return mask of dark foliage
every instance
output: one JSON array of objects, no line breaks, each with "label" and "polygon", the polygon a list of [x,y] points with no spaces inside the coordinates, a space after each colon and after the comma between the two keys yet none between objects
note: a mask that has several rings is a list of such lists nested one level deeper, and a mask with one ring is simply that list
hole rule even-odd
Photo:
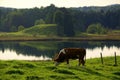
[{"label": "dark foliage", "polygon": [[[4,32],[14,31],[10,29],[12,29],[13,25],[17,30],[20,25],[21,25],[25,27],[26,28],[33,26],[36,20],[40,20],[41,19],[45,21],[45,23],[54,23],[58,24],[58,33],[59,36],[74,36],[75,32],[77,31],[82,32],[86,31],[87,27],[92,24],[98,23],[102,24],[105,28],[112,29],[120,29],[120,5],[114,5],[102,7],[88,7],[70,8],[58,8],[51,4],[51,5],[44,8],[45,7],[37,8],[37,7],[29,9],[22,9],[6,8],[0,7],[0,31],[6,31]],[[61,34],[59,31],[63,31]],[[59,30],[59,29],[63,29],[64,30]]]}]

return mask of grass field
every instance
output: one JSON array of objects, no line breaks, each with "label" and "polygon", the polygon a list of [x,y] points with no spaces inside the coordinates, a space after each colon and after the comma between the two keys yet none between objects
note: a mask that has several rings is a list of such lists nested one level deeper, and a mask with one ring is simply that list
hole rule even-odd
[{"label": "grass field", "polygon": [[54,66],[53,61],[20,61],[13,60],[9,61],[6,61],[0,60],[0,80],[120,80],[120,56],[117,56],[117,58],[118,66],[114,66],[114,58],[112,57],[108,57],[104,58],[104,64],[102,65],[99,58],[93,59],[89,59],[86,61],[86,65],[83,69],[83,67],[76,66],[78,61],[76,60],[74,60],[70,61],[71,66],[69,67],[65,64],[67,63],[63,63],[56,67]]},{"label": "grass field", "polygon": [[26,29],[20,32],[23,33],[35,36],[40,36],[38,35],[45,36],[56,36],[57,34],[57,25],[55,24],[44,24],[40,25],[36,25],[32,27]]},{"label": "grass field", "polygon": [[55,36],[57,35],[57,25],[55,24],[44,24],[40,25],[36,25],[29,28],[27,28],[21,31],[15,32],[0,32],[0,37],[26,37],[24,36],[31,37],[42,37]]},{"label": "grass field", "polygon": [[89,34],[85,32],[81,33],[83,32],[78,33],[74,32],[76,33],[75,36],[71,37],[67,37],[63,36],[64,37],[57,36],[57,25],[55,24],[44,24],[40,25],[36,25],[29,28],[27,28],[21,31],[17,32],[0,32],[0,41],[7,41],[5,40],[9,41],[12,40],[10,41],[24,40],[22,41],[27,40],[64,40],[68,41],[72,40],[70,41],[77,40],[120,40],[120,30],[111,30],[109,33],[100,35],[98,34]]}]

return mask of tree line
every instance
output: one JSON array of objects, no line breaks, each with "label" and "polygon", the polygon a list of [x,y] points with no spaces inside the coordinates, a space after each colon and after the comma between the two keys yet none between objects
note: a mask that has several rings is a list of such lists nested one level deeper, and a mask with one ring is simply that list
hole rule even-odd
[{"label": "tree line", "polygon": [[[42,23],[47,24],[57,24],[57,31],[59,36],[74,36],[76,32],[91,32],[91,31],[87,29],[91,29],[90,25],[91,26],[99,26],[98,29],[101,25],[102,26],[101,30],[106,29],[120,29],[120,5],[114,5],[102,7],[87,7],[71,8],[67,8],[63,7],[59,8],[52,4],[50,6],[38,8],[37,7],[29,9],[22,9],[8,8],[0,7],[0,32],[8,32],[17,31],[21,30],[25,28],[28,28],[36,24]],[[93,30],[92,33],[95,33]],[[42,22],[39,22],[40,21]]]}]

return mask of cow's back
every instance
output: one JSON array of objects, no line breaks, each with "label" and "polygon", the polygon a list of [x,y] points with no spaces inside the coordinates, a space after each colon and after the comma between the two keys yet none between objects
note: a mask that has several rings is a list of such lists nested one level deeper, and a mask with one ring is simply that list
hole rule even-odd
[{"label": "cow's back", "polygon": [[67,55],[68,53],[70,55],[71,54],[75,54],[73,55],[77,54],[75,55],[82,54],[86,54],[86,50],[83,48],[64,48],[64,49]]},{"label": "cow's back", "polygon": [[66,57],[73,58],[71,57],[75,58],[79,58],[78,57],[84,58],[84,57],[86,54],[86,50],[83,48],[64,48],[64,49],[66,53],[65,52]]}]

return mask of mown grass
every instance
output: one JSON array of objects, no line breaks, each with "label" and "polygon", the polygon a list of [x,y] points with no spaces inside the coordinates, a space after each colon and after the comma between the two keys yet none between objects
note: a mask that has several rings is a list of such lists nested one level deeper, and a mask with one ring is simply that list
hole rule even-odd
[{"label": "mown grass", "polygon": [[71,66],[68,67],[65,62],[56,67],[54,66],[53,61],[28,61],[16,60],[6,61],[0,60],[0,80],[103,80],[120,80],[120,56],[117,56],[117,60],[118,64],[117,66],[114,66],[114,57],[108,57],[104,58],[104,64],[102,65],[99,58],[93,59],[88,59],[86,62],[86,66],[84,68],[80,66],[81,67],[77,66],[78,62],[77,60],[71,60],[70,63]]}]

